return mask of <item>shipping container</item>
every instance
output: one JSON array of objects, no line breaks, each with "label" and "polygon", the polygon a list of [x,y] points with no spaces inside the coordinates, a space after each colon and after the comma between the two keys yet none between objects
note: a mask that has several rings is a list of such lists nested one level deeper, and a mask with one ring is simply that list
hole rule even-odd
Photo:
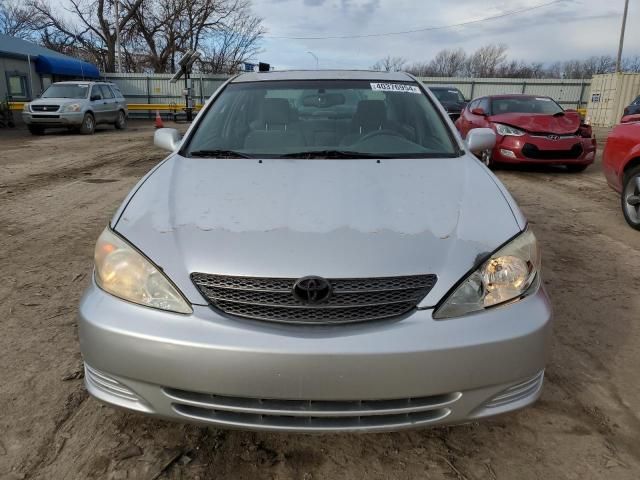
[{"label": "shipping container", "polygon": [[620,120],[623,115],[624,108],[632,102],[640,93],[640,74],[622,73],[595,75],[592,79],[588,106],[587,109],[587,117],[593,126],[604,127],[610,127],[616,125]]}]

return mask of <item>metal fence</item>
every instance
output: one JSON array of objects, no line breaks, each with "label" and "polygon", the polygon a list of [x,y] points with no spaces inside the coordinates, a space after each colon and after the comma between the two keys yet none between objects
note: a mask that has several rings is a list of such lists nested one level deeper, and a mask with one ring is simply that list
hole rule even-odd
[{"label": "metal fence", "polygon": [[[110,73],[104,75],[103,79],[116,83],[129,103],[168,104],[184,104],[184,79],[172,84],[168,81],[174,76],[170,74],[148,74]],[[229,77],[228,75],[196,75],[192,76],[193,97],[196,102],[201,104],[215,92],[217,88],[225,82]]]},{"label": "metal fence", "polygon": [[[460,89],[466,98],[470,99],[486,95],[516,93],[550,96],[567,108],[583,108],[588,104],[591,80],[527,79],[437,77],[419,77],[425,85],[452,86]],[[174,84],[169,83],[172,74],[110,74],[105,74],[105,79],[117,84],[129,103],[136,104],[184,104],[183,92],[184,82],[180,81]],[[192,86],[196,103],[203,104],[229,76],[225,75],[197,75],[192,76]]]},{"label": "metal fence", "polygon": [[468,100],[482,96],[513,93],[546,96],[551,97],[566,108],[585,108],[589,99],[591,79],[529,79],[491,78],[427,77],[419,77],[425,85],[457,87]]}]

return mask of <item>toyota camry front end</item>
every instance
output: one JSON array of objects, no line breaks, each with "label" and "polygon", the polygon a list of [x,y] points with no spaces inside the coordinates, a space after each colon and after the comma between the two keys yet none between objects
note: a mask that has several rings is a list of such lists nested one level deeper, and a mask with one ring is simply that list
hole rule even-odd
[{"label": "toyota camry front end", "polygon": [[471,153],[493,147],[494,133],[480,128],[463,142],[433,97],[411,76],[399,73],[361,72],[269,72],[236,76],[217,91],[183,139],[170,129],[156,132],[156,143],[173,151],[133,189],[96,243],[94,277],[80,304],[80,338],[89,393],[107,403],[160,417],[230,428],[303,432],[378,431],[470,421],[518,409],[533,403],[541,393],[551,320],[550,304],[542,285],[540,252],[533,232],[503,185]]}]

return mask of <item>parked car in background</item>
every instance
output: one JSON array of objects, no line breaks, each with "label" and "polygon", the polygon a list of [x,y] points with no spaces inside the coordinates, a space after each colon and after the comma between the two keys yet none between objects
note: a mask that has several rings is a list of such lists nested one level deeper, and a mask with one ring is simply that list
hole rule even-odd
[{"label": "parked car in background", "polygon": [[628,224],[635,229],[640,230],[640,119],[617,125],[609,134],[603,155],[603,171],[609,185],[621,195],[621,205],[624,217]]},{"label": "parked car in background", "polygon": [[49,86],[38,99],[24,104],[22,116],[31,133],[35,135],[41,135],[49,128],[58,128],[63,127],[76,130],[83,134],[93,134],[97,124],[112,124],[118,129],[126,128],[128,113],[127,104],[121,92],[115,84],[107,82],[91,82],[70,81],[55,83]]},{"label": "parked car in background", "polygon": [[541,164],[564,165],[572,172],[582,171],[595,160],[596,141],[593,137],[591,127],[583,123],[577,111],[564,109],[551,98],[542,96],[514,95],[489,96],[478,98],[469,103],[455,124],[464,138],[472,130],[478,128],[490,128],[496,132],[497,137],[496,144],[493,149],[482,152],[481,159],[487,166],[498,164]]},{"label": "parked car in background", "polygon": [[458,119],[462,111],[468,103],[461,91],[454,87],[442,87],[430,86],[429,88],[447,112],[452,120],[454,121]]},{"label": "parked car in background", "polygon": [[640,114],[640,94],[635,100],[628,105],[624,110],[623,116],[633,115]]},{"label": "parked car in background", "polygon": [[95,251],[95,273],[79,307],[79,334],[88,392],[105,402],[152,415],[220,427],[299,432],[383,431],[472,421],[529,406],[541,395],[553,313],[543,286],[539,247],[531,228],[502,183],[470,153],[492,147],[496,135],[490,129],[474,129],[463,142],[442,113],[434,96],[414,77],[405,73],[350,71],[285,71],[241,74],[230,79],[212,96],[183,139],[176,129],[158,129],[155,144],[172,152],[131,192],[98,239]]}]

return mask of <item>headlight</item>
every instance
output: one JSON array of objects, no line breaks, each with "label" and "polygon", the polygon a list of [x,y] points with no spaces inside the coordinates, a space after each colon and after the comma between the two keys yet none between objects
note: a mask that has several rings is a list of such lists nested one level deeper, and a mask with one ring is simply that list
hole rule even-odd
[{"label": "headlight", "polygon": [[437,319],[441,319],[455,317],[482,310],[511,301],[522,298],[536,291],[540,281],[541,259],[536,239],[533,233],[528,229],[497,251],[476,270],[467,277],[449,296],[432,316]]},{"label": "headlight", "polygon": [[194,312],[191,307],[176,288],[160,270],[138,251],[106,227],[100,236],[97,242],[94,255],[95,263],[95,277],[97,285],[108,293],[125,300],[138,304],[154,308],[185,314]]},{"label": "headlight", "polygon": [[30,110],[30,103],[24,103],[23,106],[23,111],[25,112],[29,112]]},{"label": "headlight", "polygon": [[78,103],[72,103],[74,104],[69,104],[64,106],[62,110],[64,112],[79,112],[81,109],[81,105]]},{"label": "headlight", "polygon": [[495,123],[496,131],[499,135],[506,136],[521,136],[525,135],[525,132],[516,128],[506,125]]}]

